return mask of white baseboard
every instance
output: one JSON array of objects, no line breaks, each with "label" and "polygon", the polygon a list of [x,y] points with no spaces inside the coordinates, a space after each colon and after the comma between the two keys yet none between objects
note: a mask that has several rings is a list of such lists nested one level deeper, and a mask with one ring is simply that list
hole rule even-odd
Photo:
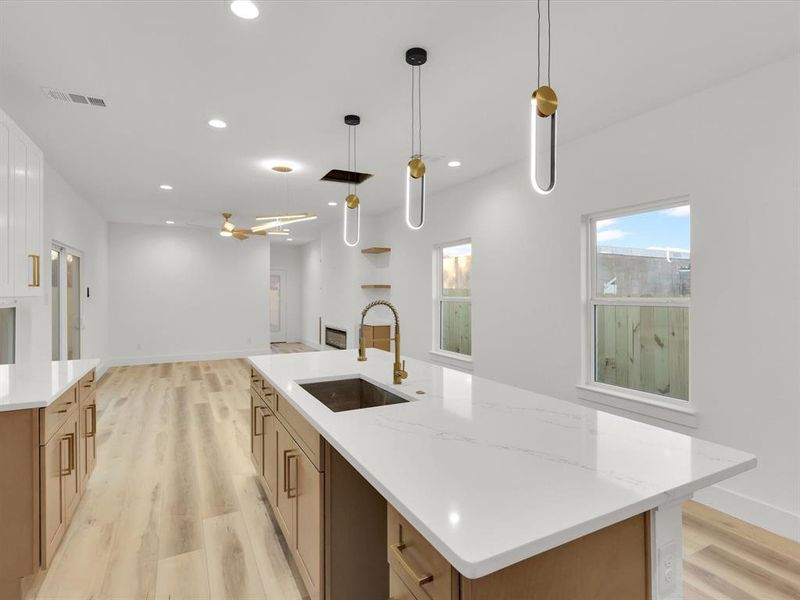
[{"label": "white baseboard", "polygon": [[255,355],[271,354],[271,350],[268,346],[267,348],[253,348],[245,350],[179,355],[164,355],[109,358],[101,363],[104,371],[111,367],[150,364],[156,364],[195,361],[221,360],[225,359],[242,358]]},{"label": "white baseboard", "polygon": [[796,514],[718,486],[712,486],[694,494],[694,499],[699,502],[782,536],[800,543],[800,514]]}]

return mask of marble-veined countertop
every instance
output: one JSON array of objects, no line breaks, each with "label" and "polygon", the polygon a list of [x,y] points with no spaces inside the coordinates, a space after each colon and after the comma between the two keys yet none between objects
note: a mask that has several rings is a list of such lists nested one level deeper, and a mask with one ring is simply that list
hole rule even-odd
[{"label": "marble-veined countertop", "polygon": [[[249,362],[407,519],[464,577],[478,578],[602,528],[755,467],[756,459],[751,454],[426,362],[407,359],[408,378],[400,385],[392,385],[392,354],[370,348],[367,362],[357,362],[355,350],[255,356]],[[297,384],[305,382],[359,376],[411,400],[407,403],[334,413]]]}]

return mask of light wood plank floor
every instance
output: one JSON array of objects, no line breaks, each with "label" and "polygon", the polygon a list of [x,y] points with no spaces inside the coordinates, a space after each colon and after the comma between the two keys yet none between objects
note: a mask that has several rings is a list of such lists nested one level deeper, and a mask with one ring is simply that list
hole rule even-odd
[{"label": "light wood plank floor", "polygon": [[293,353],[312,352],[317,351],[316,349],[304,344],[300,342],[292,342],[290,343],[284,342],[271,343],[271,350],[276,353]]},{"label": "light wood plank floor", "polygon": [[229,360],[113,368],[98,384],[98,463],[76,516],[55,559],[39,589],[38,598],[58,600],[231,599],[301,600],[306,597],[301,582],[287,560],[288,552],[263,495],[249,457],[249,369],[243,360]]},{"label": "light wood plank floor", "polygon": [[[288,558],[288,551],[265,500],[249,458],[249,370],[244,360],[231,360],[113,368],[98,384],[98,463],[76,516],[52,565],[40,584],[38,598],[50,600],[241,599],[300,600],[306,594]],[[691,501],[684,509],[686,600],[779,600],[800,598],[800,545],[794,543]]]}]

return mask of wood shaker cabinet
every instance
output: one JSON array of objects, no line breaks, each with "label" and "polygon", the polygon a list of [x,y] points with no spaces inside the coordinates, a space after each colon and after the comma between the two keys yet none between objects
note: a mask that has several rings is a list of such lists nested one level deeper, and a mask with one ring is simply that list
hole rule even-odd
[{"label": "wood shaker cabinet", "polygon": [[258,477],[291,552],[296,568],[312,600],[385,600],[389,589],[388,574],[385,569],[386,522],[386,501],[322,437],[291,403],[277,392],[256,370],[251,369],[251,448]]},{"label": "wood shaker cabinet", "polygon": [[0,599],[17,600],[23,596],[23,590],[34,582],[33,575],[49,566],[75,513],[96,460],[95,434],[96,430],[94,375],[94,370],[82,380],[87,386],[81,396],[79,381],[45,408],[24,409],[0,412]]}]

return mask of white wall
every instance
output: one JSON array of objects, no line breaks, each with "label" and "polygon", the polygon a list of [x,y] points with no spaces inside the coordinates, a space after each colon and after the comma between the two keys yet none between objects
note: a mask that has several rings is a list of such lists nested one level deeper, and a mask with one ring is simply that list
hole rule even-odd
[{"label": "white wall", "polygon": [[130,364],[194,359],[209,359],[269,352],[268,277],[270,266],[270,247],[268,239],[252,238],[243,242],[220,237],[215,232],[181,227],[131,225],[114,223],[109,225],[110,273],[110,354],[112,364]]},{"label": "white wall", "polygon": [[[50,361],[52,356],[52,319],[50,306],[51,298],[51,262],[49,258],[49,250],[53,240],[82,251],[82,285],[84,321],[81,333],[81,353],[83,358],[105,358],[107,350],[108,312],[108,248],[107,223],[95,207],[79,195],[46,161],[44,168],[44,256],[42,262],[42,281],[45,288],[45,296],[40,298],[19,300],[17,306],[17,362],[40,361]],[[91,299],[85,299],[86,286],[91,287]]]},{"label": "white wall", "polygon": [[286,342],[297,342],[302,340],[302,331],[301,316],[302,308],[301,304],[302,270],[302,247],[279,241],[270,245],[270,262],[272,270],[279,270],[285,273],[285,293],[286,315]]},{"label": "white wall", "polygon": [[[390,212],[365,231],[376,243],[393,247],[387,273],[393,289],[383,295],[397,304],[403,324],[403,353],[426,360],[432,343],[432,249],[434,244],[469,237],[473,240],[473,341],[474,373],[569,400],[577,399],[575,385],[582,380],[582,216],[588,213],[686,195],[692,204],[691,396],[698,413],[697,429],[668,425],[674,429],[758,454],[759,469],[728,481],[701,495],[702,500],[783,534],[800,540],[800,245],[800,203],[797,198],[800,157],[800,58],[794,56],[559,148],[559,183],[554,193],[544,198],[532,192],[526,160],[430,198],[427,225],[416,233],[405,226],[401,211]],[[337,239],[338,226],[322,232],[322,313],[347,321],[356,319],[364,299],[350,292],[363,276],[353,268],[353,259]],[[754,116],[746,89],[770,89],[769,108]]]},{"label": "white wall", "polygon": [[301,247],[301,340],[308,345],[315,345],[319,343],[319,318],[321,314],[322,275],[321,270],[321,244],[319,239],[306,244]]}]

